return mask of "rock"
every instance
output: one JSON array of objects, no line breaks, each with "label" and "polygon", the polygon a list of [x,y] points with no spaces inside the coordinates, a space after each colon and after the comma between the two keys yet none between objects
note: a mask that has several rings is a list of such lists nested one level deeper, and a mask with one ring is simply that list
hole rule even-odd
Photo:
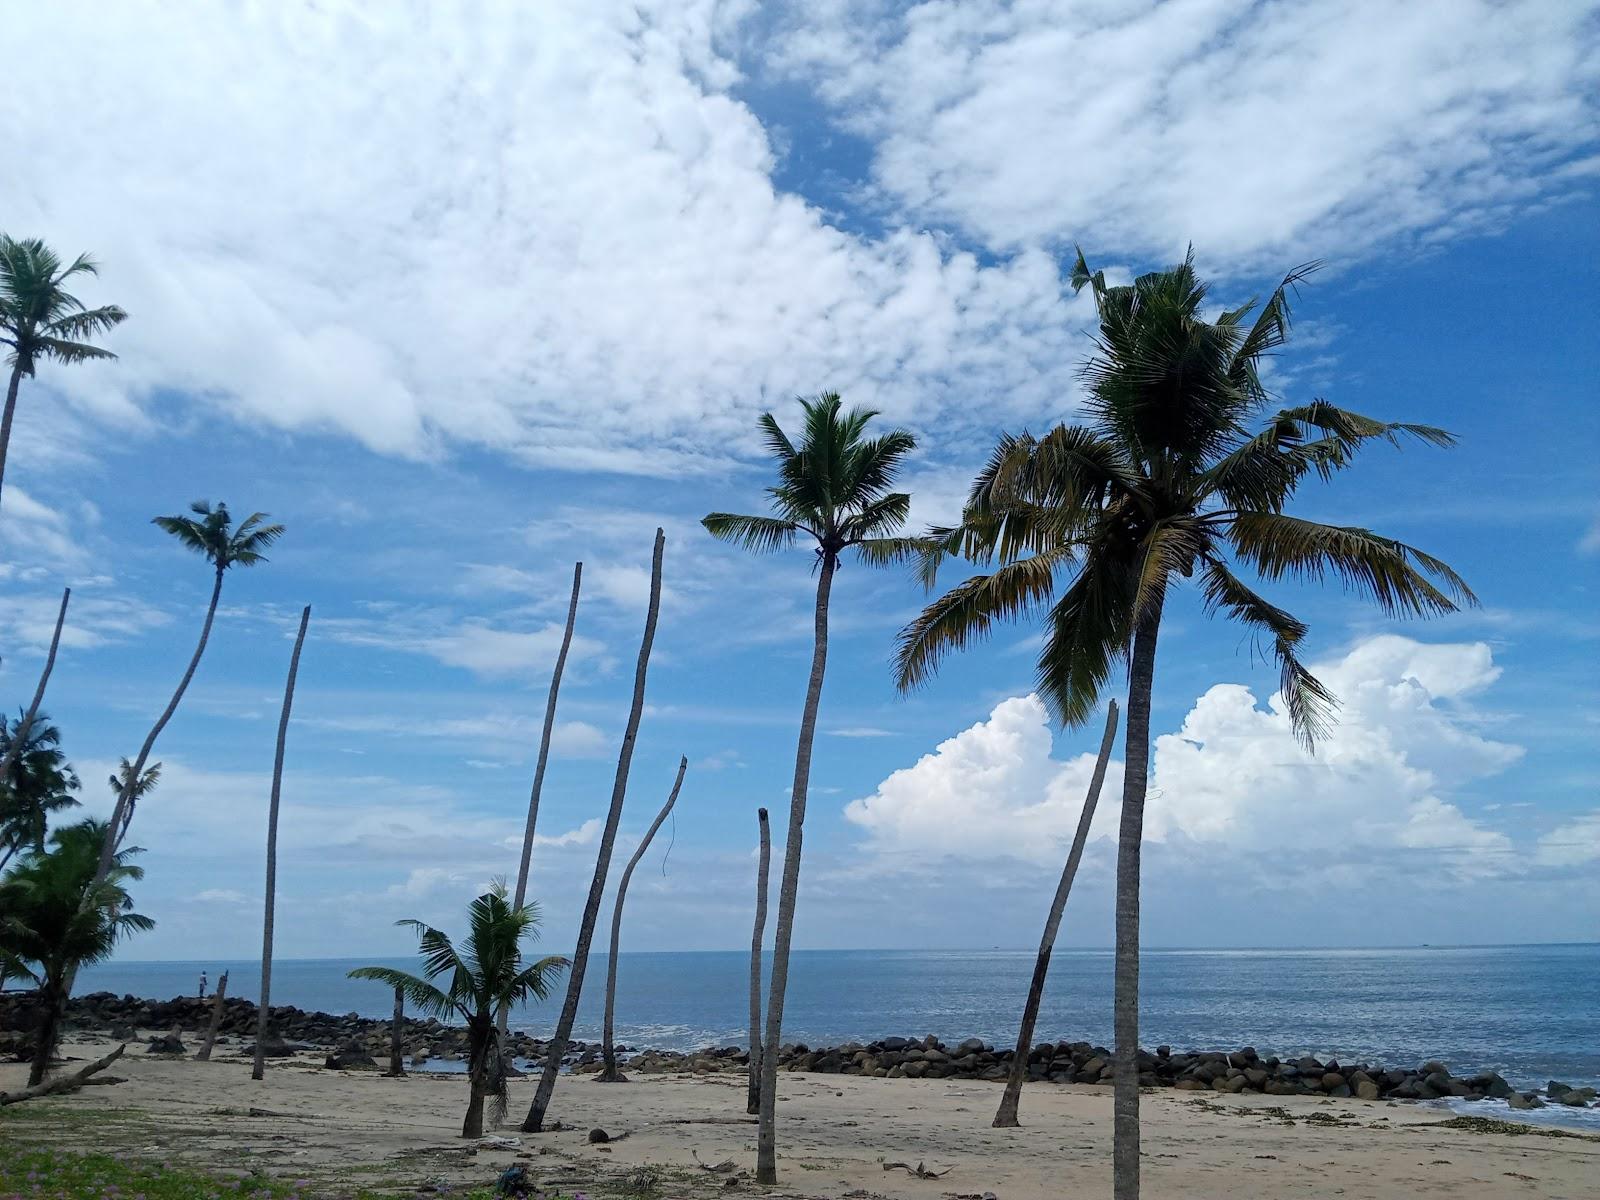
[{"label": "rock", "polygon": [[171,1033],[163,1035],[154,1036],[149,1039],[146,1052],[150,1054],[167,1055],[181,1055],[187,1052],[184,1044],[176,1033]]},{"label": "rock", "polygon": [[1418,1070],[1418,1074],[1425,1078],[1430,1075],[1437,1074],[1442,1074],[1448,1077],[1449,1073],[1448,1067],[1443,1063],[1435,1060],[1430,1060],[1422,1065]]},{"label": "rock", "polygon": [[1506,1099],[1509,1108],[1516,1110],[1525,1110],[1536,1109],[1545,1107],[1544,1101],[1534,1094],[1514,1093]]},{"label": "rock", "polygon": [[132,1024],[125,1022],[116,1022],[111,1025],[110,1035],[113,1040],[125,1042],[130,1042],[136,1040],[138,1036],[137,1030]]},{"label": "rock", "polygon": [[1506,1099],[1510,1097],[1514,1091],[1504,1078],[1492,1071],[1483,1073],[1475,1077],[1471,1082],[1474,1088],[1493,1098]]},{"label": "rock", "polygon": [[1343,1075],[1334,1071],[1329,1071],[1320,1078],[1320,1085],[1324,1090],[1331,1092],[1338,1088],[1345,1086],[1347,1082]]},{"label": "rock", "polygon": [[1197,1079],[1193,1078],[1184,1078],[1179,1080],[1174,1084],[1175,1089],[1189,1091],[1199,1091],[1208,1090],[1208,1085]]},{"label": "rock", "polygon": [[602,1128],[591,1128],[586,1138],[590,1144],[605,1144],[611,1141],[610,1135]]},{"label": "rock", "polygon": [[1422,1083],[1429,1088],[1442,1093],[1448,1093],[1453,1081],[1448,1072],[1434,1071],[1424,1075]]},{"label": "rock", "polygon": [[880,1044],[882,1050],[894,1052],[905,1051],[912,1043],[904,1037],[890,1037],[882,1040]]},{"label": "rock", "polygon": [[[264,1057],[288,1057],[293,1055],[298,1047],[286,1041],[280,1036],[269,1034],[261,1041],[262,1052]],[[253,1055],[255,1046],[250,1046],[247,1051]]]},{"label": "rock", "polygon": [[1379,1099],[1381,1094],[1379,1086],[1371,1078],[1364,1078],[1355,1083],[1355,1094],[1358,1098],[1371,1101]]},{"label": "rock", "polygon": [[959,1044],[955,1052],[958,1057],[970,1054],[974,1055],[991,1052],[993,1047],[979,1038],[970,1038]]}]

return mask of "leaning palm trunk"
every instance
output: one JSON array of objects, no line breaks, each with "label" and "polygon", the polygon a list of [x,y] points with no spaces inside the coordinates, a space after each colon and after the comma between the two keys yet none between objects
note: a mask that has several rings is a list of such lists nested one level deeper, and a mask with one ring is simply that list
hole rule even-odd
[{"label": "leaning palm trunk", "polygon": [[828,643],[828,609],[832,578],[838,564],[831,553],[824,552],[820,565],[814,620],[815,635],[814,652],[798,741],[789,820],[775,930],[775,938],[761,1067],[761,1086],[758,1137],[757,1183],[766,1186],[776,1185],[776,1153],[775,1130],[777,1071],[790,948],[797,897],[810,766],[821,690],[825,673]]},{"label": "leaning palm trunk", "polygon": [[621,814],[632,756],[642,715],[648,664],[659,612],[665,534],[658,528],[655,538],[647,616],[637,662],[632,703],[619,756],[611,800],[570,970],[569,984],[556,1029],[546,1049],[546,1059],[534,1099],[521,1126],[522,1132],[540,1133],[577,1013],[587,962]]},{"label": "leaning palm trunk", "polygon": [[126,835],[129,822],[128,810],[147,761],[157,739],[174,714],[199,665],[211,632],[223,582],[224,570],[220,565],[216,570],[214,585],[201,633],[193,655],[168,705],[147,735],[116,802],[91,890],[96,890],[109,872],[113,855]]},{"label": "leaning palm trunk", "polygon": [[1148,782],[1150,713],[1156,650],[1161,612],[1159,601],[1139,624],[1134,639],[1129,671],[1128,724],[1125,743],[1124,786],[1119,833],[1115,904],[1114,1059],[1114,1200],[1138,1200],[1140,1185],[1140,1133],[1138,1048],[1139,1028],[1140,916],[1140,880],[1143,818]]},{"label": "leaning palm trunk", "polygon": [[[552,737],[558,694],[573,635],[581,585],[582,561],[574,564],[572,590],[563,637],[554,668],[545,710],[540,744],[530,796],[521,856],[514,895],[514,907],[520,908],[525,901],[539,806]],[[504,1034],[508,1024],[508,1009],[502,1007],[497,1014],[497,1028]]]},{"label": "leaning palm trunk", "polygon": [[9,381],[3,413],[0,417],[0,487],[2,489],[14,416],[24,366],[20,360],[14,364]]},{"label": "leaning palm trunk", "polygon": [[1118,712],[1116,702],[1109,703],[1104,734],[1073,841],[1046,921],[1026,1002],[1010,1073],[999,1108],[991,1126],[997,1128],[1018,1127],[1018,1109],[1022,1087],[1027,1077],[1033,1037],[1053,949],[1073,882],[1085,847],[1114,743]]},{"label": "leaning palm trunk", "polygon": [[750,974],[750,1018],[749,1075],[747,1113],[754,1115],[760,1112],[762,1046],[761,1014],[762,946],[766,921],[771,845],[768,811],[764,808],[758,808],[759,852],[756,904],[752,943]]},{"label": "leaning palm trunk", "polygon": [[633,872],[647,850],[653,838],[673,808],[679,793],[687,765],[687,756],[681,756],[675,780],[668,798],[626,866],[620,879],[615,900],[609,953],[602,1043],[603,1069],[598,1078],[598,1082],[617,1082],[626,1080],[617,1069],[614,1046],[614,1013],[622,912],[627,891]]},{"label": "leaning palm trunk", "polygon": [[213,1001],[212,1013],[205,1037],[197,1057],[198,1061],[209,1061],[215,1043],[217,1038],[224,1013],[225,1001],[229,976],[225,970],[219,978]]},{"label": "leaning palm trunk", "polygon": [[64,589],[50,644],[35,693],[27,710],[17,727],[4,756],[0,761],[0,780],[8,779],[11,768],[20,756],[30,730],[39,710],[56,658],[60,639],[71,594],[71,588]]},{"label": "leaning palm trunk", "polygon": [[273,776],[270,799],[267,838],[261,987],[252,1073],[253,1080],[264,1079],[265,1041],[268,1030],[274,930],[277,834],[286,739],[299,663],[311,611],[309,604],[303,610],[296,641],[292,652],[277,735]]}]

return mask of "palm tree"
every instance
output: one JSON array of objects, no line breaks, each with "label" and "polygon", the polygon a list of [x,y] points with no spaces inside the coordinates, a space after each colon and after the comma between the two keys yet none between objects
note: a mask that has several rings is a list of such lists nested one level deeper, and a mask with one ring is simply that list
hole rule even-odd
[{"label": "palm tree", "polygon": [[756,900],[753,926],[749,989],[750,1028],[749,1079],[747,1097],[747,1114],[759,1115],[762,1048],[761,1009],[762,951],[768,904],[771,843],[768,810],[763,807],[758,809],[758,838],[759,844]]},{"label": "palm tree", "polygon": [[197,500],[190,505],[192,515],[154,517],[153,523],[176,538],[185,547],[203,556],[214,568],[214,584],[198,643],[187,667],[169,703],[147,735],[138,754],[128,770],[125,785],[119,794],[110,825],[116,836],[107,839],[102,851],[97,879],[105,877],[113,853],[127,833],[135,790],[156,740],[174,714],[198,666],[209,639],[226,571],[233,566],[248,567],[266,561],[263,551],[275,543],[284,533],[283,525],[265,523],[267,514],[255,512],[235,527],[226,504]]},{"label": "palm tree", "polygon": [[277,834],[287,735],[301,653],[312,608],[308,604],[303,610],[289,666],[277,733],[274,766],[270,795],[266,850],[266,865],[261,982],[261,993],[257,1011],[257,1025],[252,1075],[255,1080],[263,1080],[265,1065],[265,1046],[270,1014],[270,995],[276,894]]},{"label": "palm tree", "polygon": [[132,763],[123,755],[116,771],[108,776],[108,784],[114,796],[120,796],[126,788],[130,795],[119,837],[125,836],[127,825],[131,822],[138,802],[154,790],[160,781],[163,765],[160,761],[148,765],[135,781],[132,776]]},{"label": "palm tree", "polygon": [[901,560],[915,547],[911,540],[893,536],[903,524],[909,509],[909,495],[888,491],[900,466],[916,444],[910,432],[895,430],[874,439],[863,436],[875,412],[861,408],[843,412],[838,394],[829,392],[802,402],[805,430],[797,447],[769,412],[760,418],[763,440],[777,462],[779,482],[767,490],[775,515],[708,514],[702,522],[711,535],[759,553],[792,547],[803,534],[813,542],[818,581],[814,617],[814,652],[800,726],[776,924],[761,1081],[757,1181],[765,1186],[776,1183],[775,1117],[777,1060],[797,892],[811,759],[821,690],[826,667],[830,589],[843,552],[853,548],[865,563],[884,564]]},{"label": "palm tree", "polygon": [[29,713],[22,711],[14,723],[0,717],[0,764],[5,768],[0,778],[0,869],[20,852],[43,853],[50,816],[80,803],[72,794],[80,784],[60,747],[61,733],[44,712]]},{"label": "palm tree", "polygon": [[627,863],[620,879],[615,899],[608,960],[602,1043],[603,1069],[597,1077],[597,1082],[617,1082],[626,1080],[617,1069],[614,1044],[614,1015],[622,914],[628,888],[634,871],[646,852],[654,837],[676,803],[687,766],[687,756],[680,756],[680,762],[669,796]]},{"label": "palm tree", "polygon": [[108,825],[92,819],[58,829],[50,837],[50,850],[28,854],[0,883],[0,982],[9,977],[29,977],[39,989],[40,1017],[29,1080],[30,1087],[43,1081],[55,1047],[65,995],[78,968],[108,958],[122,937],[154,928],[153,920],[134,912],[125,885],[143,877],[142,868],[128,864],[137,847],[118,852],[105,879],[95,882],[97,854],[107,835]]},{"label": "palm tree", "polygon": [[625,797],[633,753],[643,712],[647,674],[659,613],[665,538],[659,526],[655,533],[650,586],[644,630],[637,658],[632,701],[621,745],[606,822],[602,832],[593,875],[582,916],[567,991],[554,1033],[546,1047],[546,1056],[534,1098],[520,1128],[527,1133],[540,1133],[576,1018],[588,960]]},{"label": "palm tree", "polygon": [[39,361],[51,359],[68,364],[116,357],[111,352],[86,341],[104,333],[125,320],[127,314],[114,304],[89,310],[64,288],[75,275],[96,276],[98,267],[88,255],[80,255],[67,267],[40,239],[16,239],[0,233],[0,342],[12,348],[7,360],[11,368],[5,404],[0,420],[0,487],[3,481],[16,403],[22,377],[34,377]]},{"label": "palm tree", "polygon": [[21,749],[39,711],[56,659],[65,618],[72,591],[68,586],[63,592],[52,636],[36,689],[32,699],[11,739],[10,744],[0,756],[0,779],[4,779],[9,773],[14,759]]},{"label": "palm tree", "polygon": [[1109,702],[1104,733],[1073,840],[1045,924],[1025,1004],[1009,1075],[992,1127],[1009,1128],[1018,1126],[1018,1110],[1022,1087],[1027,1078],[1036,1024],[1055,942],[1074,880],[1089,834],[1114,745],[1118,711],[1116,701]]},{"label": "palm tree", "polygon": [[1319,400],[1275,412],[1253,433],[1250,425],[1274,399],[1260,376],[1261,363],[1290,336],[1290,295],[1316,264],[1291,271],[1256,314],[1254,301],[1205,319],[1206,290],[1189,257],[1177,267],[1140,276],[1132,285],[1110,287],[1078,254],[1073,286],[1092,288],[1100,326],[1086,371],[1088,422],[1002,440],[974,484],[960,525],[932,532],[922,571],[931,585],[940,559],[955,554],[995,569],[969,579],[934,602],[902,633],[895,662],[898,683],[908,689],[926,680],[944,654],[985,636],[996,621],[1045,610],[1046,633],[1038,664],[1038,690],[1064,725],[1078,725],[1091,713],[1117,664],[1128,670],[1127,731],[1117,870],[1115,989],[1114,1186],[1118,1200],[1137,1197],[1139,1176],[1138,979],[1140,849],[1148,777],[1150,712],[1157,641],[1168,587],[1188,578],[1197,582],[1207,611],[1235,619],[1268,643],[1280,669],[1281,695],[1296,734],[1308,747],[1327,729],[1337,701],[1297,657],[1308,626],[1249,587],[1235,569],[1245,565],[1269,582],[1289,577],[1319,582],[1331,575],[1393,616],[1443,615],[1476,598],[1448,565],[1410,546],[1362,528],[1330,525],[1288,515],[1284,509],[1308,475],[1327,480],[1372,440],[1451,446],[1452,436],[1430,426],[1380,422]]},{"label": "palm tree", "polygon": [[[573,636],[581,586],[582,564],[581,560],[574,565],[572,588],[563,636],[556,660],[548,693],[534,775],[529,798],[528,811],[514,895],[514,904],[520,906],[526,897],[539,806],[553,732],[557,700]],[[502,1010],[497,1017],[497,1027],[503,1035],[507,1031],[508,1011]]]},{"label": "palm tree", "polygon": [[[540,917],[537,904],[509,905],[504,881],[497,880],[469,906],[469,933],[464,949],[458,950],[446,933],[413,919],[397,923],[418,931],[424,970],[422,978],[393,968],[374,966],[350,970],[349,977],[378,981],[400,991],[416,1009],[439,1018],[461,1018],[468,1028],[470,1098],[461,1137],[482,1137],[484,1100],[491,1099],[495,1123],[503,1119],[506,1100],[506,1078],[495,1020],[497,1009],[548,996],[551,976],[568,966],[567,959],[552,956],[524,964],[520,944],[525,935],[536,935]],[[448,977],[443,987],[431,982]]]}]

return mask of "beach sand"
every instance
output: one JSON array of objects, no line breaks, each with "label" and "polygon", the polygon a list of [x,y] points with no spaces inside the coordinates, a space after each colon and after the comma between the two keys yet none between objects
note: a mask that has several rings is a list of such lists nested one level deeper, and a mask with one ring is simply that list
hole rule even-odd
[{"label": "beach sand", "polygon": [[[134,1045],[108,1072],[127,1081],[0,1110],[0,1138],[243,1171],[254,1168],[338,1191],[364,1186],[413,1191],[420,1183],[484,1187],[507,1165],[521,1161],[549,1191],[643,1195],[629,1173],[654,1167],[662,1197],[754,1192],[755,1124],[745,1113],[742,1075],[641,1076],[626,1084],[598,1084],[586,1075],[562,1078],[550,1113],[566,1130],[525,1136],[514,1127],[533,1096],[534,1078],[514,1080],[506,1136],[516,1147],[476,1149],[457,1137],[468,1088],[464,1076],[415,1074],[403,1079],[322,1070],[319,1055],[273,1062],[259,1084],[235,1046],[219,1046],[211,1062],[157,1058]],[[1144,1096],[1144,1196],[1204,1198],[1334,1196],[1382,1199],[1428,1195],[1587,1198],[1600,1194],[1600,1140],[1482,1132],[1441,1126],[1450,1113],[1398,1104],[1300,1097],[1230,1096],[1160,1090]],[[1110,1196],[1111,1095],[1109,1087],[1030,1084],[1023,1097],[1021,1130],[990,1129],[999,1084],[784,1073],[779,1079],[780,1194],[859,1200],[943,1200],[992,1192],[1000,1200]],[[83,1061],[106,1053],[104,1039],[69,1044],[65,1052]],[[0,1091],[22,1087],[26,1067],[2,1064]],[[587,1132],[597,1126],[619,1141],[591,1146]],[[920,1179],[895,1161],[942,1174]],[[703,1170],[731,1159],[733,1171]]]}]

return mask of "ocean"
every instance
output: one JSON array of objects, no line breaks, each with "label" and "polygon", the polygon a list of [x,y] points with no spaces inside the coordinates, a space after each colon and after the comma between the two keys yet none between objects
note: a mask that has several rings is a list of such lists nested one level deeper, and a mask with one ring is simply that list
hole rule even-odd
[{"label": "ocean", "polygon": [[[1457,1074],[1495,1069],[1518,1087],[1541,1087],[1550,1079],[1600,1087],[1600,943],[1560,945],[1383,949],[1146,950],[1142,970],[1142,1042],[1149,1047],[1231,1050],[1251,1044],[1264,1056],[1313,1054],[1404,1067],[1439,1058]],[[932,1033],[949,1042],[976,1035],[1003,1046],[1014,1042],[1034,959],[1033,951],[799,951],[793,955],[785,1014],[785,1040],[821,1045]],[[617,1037],[629,1046],[682,1050],[747,1042],[748,954],[732,952],[625,952],[619,959]],[[1084,1040],[1109,1045],[1112,1037],[1112,956],[1108,950],[1062,950],[1054,957],[1035,1040]],[[381,985],[346,978],[349,968],[374,962],[416,969],[409,958],[276,961],[272,1001],[311,1010],[384,1018],[392,1010],[392,994]],[[219,961],[159,962],[114,961],[82,971],[76,989],[163,999],[195,991],[201,970],[214,982],[227,969],[230,996],[259,997],[259,963]],[[607,959],[592,955],[575,1037],[599,1040]],[[539,1037],[551,1029],[560,1006],[559,991],[549,1002],[516,1013],[512,1025]]]}]

